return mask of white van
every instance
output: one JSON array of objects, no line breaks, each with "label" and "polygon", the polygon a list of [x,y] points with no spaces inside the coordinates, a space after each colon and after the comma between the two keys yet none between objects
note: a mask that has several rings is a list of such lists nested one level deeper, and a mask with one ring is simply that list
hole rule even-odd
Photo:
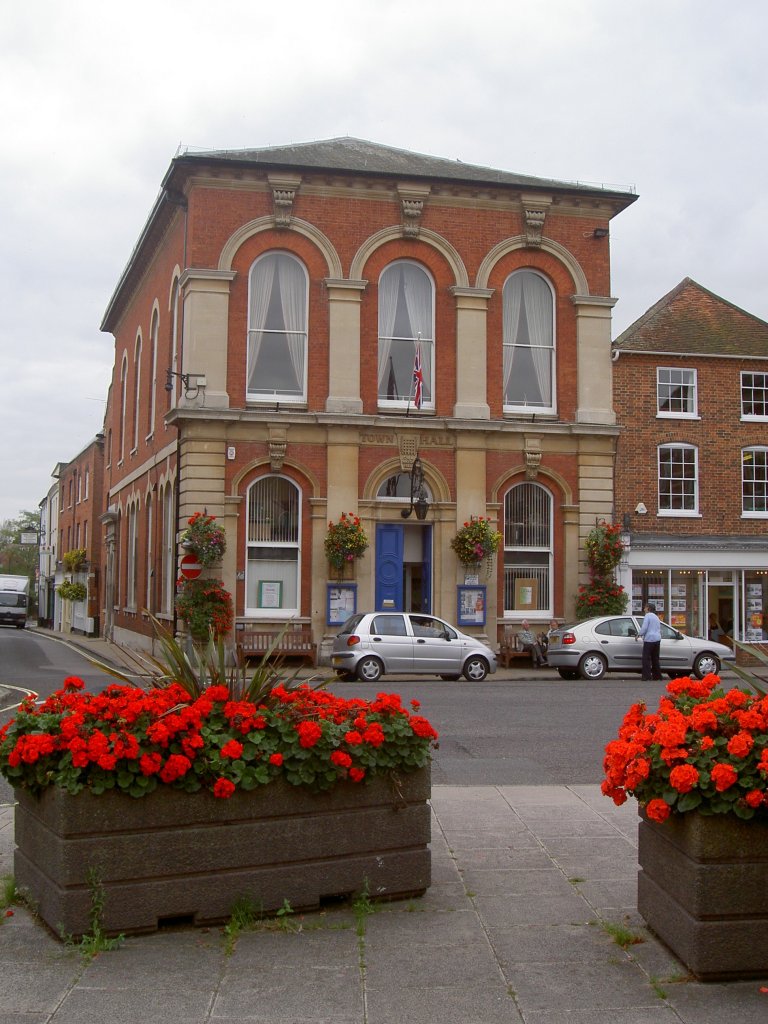
[{"label": "white van", "polygon": [[28,605],[29,578],[25,576],[4,575],[0,573],[0,623],[15,625],[18,629],[24,629],[27,621]]}]

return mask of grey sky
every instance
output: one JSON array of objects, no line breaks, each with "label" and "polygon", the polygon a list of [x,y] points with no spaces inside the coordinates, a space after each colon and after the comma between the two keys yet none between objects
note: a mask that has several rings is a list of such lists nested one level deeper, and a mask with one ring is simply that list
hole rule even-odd
[{"label": "grey sky", "polygon": [[0,408],[0,436],[4,442],[0,521],[36,506],[49,488],[52,467],[75,456],[100,428],[112,359],[112,338],[99,332],[101,317],[178,146],[237,149],[352,135],[385,144],[537,176],[637,188],[641,198],[611,224],[615,336],[686,276],[767,320],[768,194],[764,187],[768,115],[765,48],[768,6],[763,0],[740,0],[728,5],[712,0],[493,0],[472,4],[462,0],[297,0],[287,7],[244,0],[139,0],[124,6],[97,0],[38,0],[33,5],[0,0],[0,130],[4,142],[1,175],[0,363],[6,385]]}]

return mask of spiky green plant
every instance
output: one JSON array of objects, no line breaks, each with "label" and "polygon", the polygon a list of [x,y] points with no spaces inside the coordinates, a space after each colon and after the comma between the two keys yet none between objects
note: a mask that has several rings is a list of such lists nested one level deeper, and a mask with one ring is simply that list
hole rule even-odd
[{"label": "spiky green plant", "polygon": [[760,674],[756,671],[734,663],[729,663],[728,667],[733,671],[757,693],[763,697],[768,696],[768,644],[745,643],[734,640],[735,648],[743,651],[755,658],[765,670],[764,674]]}]

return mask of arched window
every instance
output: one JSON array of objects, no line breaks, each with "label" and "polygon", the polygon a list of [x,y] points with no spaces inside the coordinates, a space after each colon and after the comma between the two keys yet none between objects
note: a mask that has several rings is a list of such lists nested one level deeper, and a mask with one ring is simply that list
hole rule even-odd
[{"label": "arched window", "polygon": [[[378,401],[380,406],[393,409],[407,408],[408,405],[434,409],[434,285],[432,279],[422,266],[402,259],[387,266],[380,276],[378,288]],[[417,362],[420,363],[422,386],[420,404],[417,398],[415,379]]]},{"label": "arched window", "polygon": [[768,516],[768,448],[761,446],[742,449],[742,514],[746,517],[758,517],[763,518]]},{"label": "arched window", "polygon": [[547,280],[534,271],[522,270],[514,273],[506,280],[503,290],[503,384],[504,406],[507,411],[555,411],[555,335],[553,290]]},{"label": "arched window", "polygon": [[157,310],[154,310],[152,318],[150,332],[150,360],[149,364],[150,386],[147,432],[148,436],[153,435],[155,424],[157,373],[157,366],[159,326],[159,318]]},{"label": "arched window", "polygon": [[120,385],[121,383],[120,414],[119,462],[124,461],[125,451],[125,439],[127,404],[127,382],[128,366],[127,353],[124,353],[121,364]]},{"label": "arched window", "polygon": [[[170,369],[176,374],[179,370],[178,362],[180,317],[179,313],[180,299],[179,280],[177,276],[173,282],[170,301],[171,321],[171,354]],[[172,387],[167,392],[168,408],[175,408],[177,400],[177,377],[171,377],[169,381]]]},{"label": "arched window", "polygon": [[515,486],[505,495],[504,510],[504,614],[524,617],[531,614],[552,615],[552,574],[553,556],[552,497],[549,491],[539,484],[526,482]]},{"label": "arched window", "polygon": [[[411,494],[411,474],[400,472],[387,478],[379,487],[377,493],[377,498],[384,499],[410,500]],[[433,500],[432,492],[425,481],[423,487],[425,497],[431,504]]]},{"label": "arched window", "polygon": [[126,603],[129,610],[136,610],[137,606],[138,553],[138,502],[133,502],[127,508],[127,577],[126,584],[127,588]]},{"label": "arched window", "polygon": [[141,336],[136,339],[134,362],[134,411],[132,451],[138,450],[139,430],[139,418],[140,402],[141,380],[141,361],[142,347]]},{"label": "arched window", "polygon": [[155,612],[152,598],[152,582],[154,575],[154,547],[153,524],[153,506],[151,493],[146,499],[145,522],[145,550],[146,588],[144,604],[151,614]]},{"label": "arched window", "polygon": [[161,554],[161,585],[160,610],[161,614],[168,616],[172,615],[175,590],[175,543],[176,525],[173,486],[169,481],[160,489],[162,523]]},{"label": "arched window", "polygon": [[298,487],[287,478],[270,475],[257,480],[250,488],[248,494],[246,599],[245,613],[252,616],[286,618],[299,613],[300,605],[299,585],[300,494]]},{"label": "arched window", "polygon": [[249,284],[248,357],[247,372],[247,397],[252,400],[278,400],[282,402],[300,402],[306,399],[308,321],[308,275],[302,263],[292,255],[282,252],[272,252],[258,258],[250,269]]}]

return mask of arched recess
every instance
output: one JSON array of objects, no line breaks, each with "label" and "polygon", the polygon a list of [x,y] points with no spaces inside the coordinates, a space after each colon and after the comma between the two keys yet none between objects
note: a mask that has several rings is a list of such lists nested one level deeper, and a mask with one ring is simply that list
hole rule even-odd
[{"label": "arched recess", "polygon": [[[525,463],[521,463],[506,470],[494,483],[491,490],[491,502],[501,502],[506,491],[516,483],[522,482],[522,478],[526,477],[527,468]],[[549,482],[550,488],[556,496],[560,496],[560,503],[569,506],[573,504],[573,493],[568,481],[560,474],[543,466],[538,469],[536,480],[540,482],[540,477]]]},{"label": "arched recess", "polygon": [[[568,271],[573,281],[575,294],[582,295],[590,295],[589,288],[585,273],[578,262],[570,251],[560,244],[552,240],[543,238],[538,249],[549,253],[561,262]],[[514,236],[499,243],[488,252],[481,263],[477,273],[476,288],[488,288],[488,282],[493,268],[500,259],[509,253],[521,249],[528,248],[525,236]]]},{"label": "arched recess", "polygon": [[[362,499],[369,502],[374,502],[378,500],[378,490],[389,477],[402,471],[401,461],[397,456],[384,461],[371,472],[363,487]],[[449,486],[444,476],[429,463],[422,461],[425,480],[432,493],[434,503],[450,502],[452,500]]]},{"label": "arched recess", "polygon": [[[281,474],[291,476],[285,469],[291,469],[295,475],[291,478],[300,486],[307,486],[307,499],[320,497],[320,484],[318,478],[304,466],[286,458],[282,463]],[[251,479],[258,471],[263,470],[271,471],[271,464],[269,458],[254,459],[242,468],[233,479],[230,492],[231,497],[241,499],[243,495],[243,489],[250,485]]]},{"label": "arched recess", "polygon": [[[457,250],[444,237],[429,229],[421,228],[418,237],[418,241],[424,242],[432,247],[442,255],[450,267],[453,274],[455,287],[469,287],[468,274],[463,261]],[[366,263],[374,252],[389,241],[402,240],[402,225],[395,225],[390,227],[384,228],[372,235],[362,244],[353,258],[350,269],[350,280],[362,280]]]},{"label": "arched recess", "polygon": [[[296,232],[313,242],[324,257],[327,266],[329,278],[343,279],[343,271],[341,261],[335,248],[326,235],[310,223],[297,218],[292,218],[290,227],[284,230]],[[274,216],[263,216],[243,225],[234,232],[223,246],[219,259],[218,270],[231,271],[234,258],[239,248],[251,237],[267,230],[273,230],[275,226]]]}]

